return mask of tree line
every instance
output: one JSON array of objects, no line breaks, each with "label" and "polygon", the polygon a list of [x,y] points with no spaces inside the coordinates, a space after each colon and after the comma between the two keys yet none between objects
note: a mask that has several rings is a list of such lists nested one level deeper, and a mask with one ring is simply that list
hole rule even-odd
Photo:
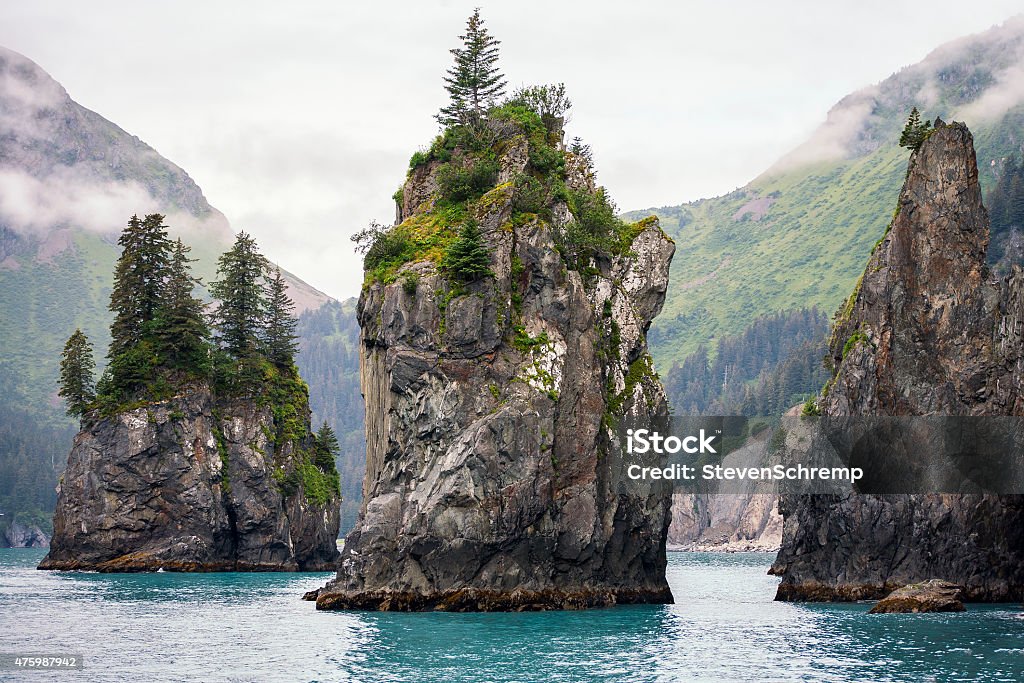
[{"label": "tree line", "polygon": [[77,328],[65,345],[60,366],[60,394],[66,401],[68,414],[80,418],[93,409],[113,413],[135,402],[167,399],[189,383],[208,382],[224,394],[253,395],[275,378],[298,379],[294,358],[297,348],[296,319],[283,274],[260,253],[255,240],[245,232],[239,233],[232,247],[218,259],[217,279],[208,287],[215,300],[210,306],[195,294],[202,281],[191,273],[190,248],[180,240],[170,240],[162,214],[150,214],[141,219],[133,215],[117,241],[122,249],[115,268],[109,308],[113,315],[106,368],[98,382],[93,383],[95,368],[92,348],[85,334]]},{"label": "tree line", "polygon": [[1020,160],[1015,156],[1011,156],[1003,162],[995,185],[985,197],[991,223],[990,243],[988,253],[988,262],[1000,276],[1008,274],[1013,264],[1024,265],[1024,160]]},{"label": "tree line", "polygon": [[676,361],[663,377],[663,383],[675,414],[771,416],[778,415],[818,391],[830,375],[821,362],[826,352],[828,318],[816,308],[809,308],[758,317],[742,333],[719,338],[713,358],[707,345],[703,344],[680,363]]}]

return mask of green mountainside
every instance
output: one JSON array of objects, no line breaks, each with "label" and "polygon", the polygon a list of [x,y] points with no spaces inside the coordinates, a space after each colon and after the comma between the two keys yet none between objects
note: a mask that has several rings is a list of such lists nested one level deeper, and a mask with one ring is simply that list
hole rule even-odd
[{"label": "green mountainside", "polygon": [[890,221],[905,171],[908,151],[896,145],[909,110],[916,105],[927,119],[964,120],[974,133],[984,188],[991,191],[1011,154],[1019,154],[1024,138],[1024,90],[1019,73],[1024,63],[1024,19],[1018,18],[983,33],[953,41],[933,51],[920,63],[904,68],[878,84],[853,93],[834,106],[824,124],[806,142],[747,185],[727,195],[676,206],[631,212],[629,218],[655,213],[678,246],[665,311],[655,321],[649,338],[658,370],[665,374],[704,344],[713,350],[716,339],[740,334],[759,316],[809,307],[834,312],[863,271],[863,263]]},{"label": "green mountainside", "polygon": [[325,420],[332,425],[338,436],[340,451],[336,464],[341,479],[342,501],[340,530],[343,535],[351,528],[355,521],[361,501],[362,482],[365,465],[364,406],[360,391],[358,342],[359,330],[356,315],[356,299],[352,298],[340,302],[332,300],[317,309],[310,309],[300,315],[297,330],[300,346],[295,362],[308,383],[314,427]]}]

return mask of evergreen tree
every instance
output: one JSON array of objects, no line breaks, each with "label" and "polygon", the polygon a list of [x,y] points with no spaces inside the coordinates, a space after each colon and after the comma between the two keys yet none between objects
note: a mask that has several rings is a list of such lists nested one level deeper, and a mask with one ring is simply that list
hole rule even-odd
[{"label": "evergreen tree", "polygon": [[325,420],[320,428],[314,436],[315,446],[315,459],[314,464],[322,470],[326,472],[336,471],[335,458],[340,452],[340,444],[335,432]]},{"label": "evergreen tree", "polygon": [[263,274],[267,266],[267,261],[259,252],[255,240],[244,231],[239,233],[232,248],[221,256],[218,262],[218,280],[210,284],[210,291],[219,301],[213,317],[223,348],[235,359],[254,359],[259,355],[261,333],[263,329],[266,311],[263,288]]},{"label": "evergreen tree", "polygon": [[192,275],[189,264],[196,261],[187,257],[191,249],[178,239],[173,246],[162,305],[158,315],[155,330],[158,351],[163,362],[169,367],[201,375],[208,369],[210,331],[205,318],[205,304],[193,295],[194,288],[202,282]]},{"label": "evergreen tree", "polygon": [[902,133],[898,145],[917,151],[926,138],[931,128],[931,122],[927,121],[921,122],[920,114],[917,108],[913,107]]},{"label": "evergreen tree", "polygon": [[485,110],[504,94],[506,82],[497,65],[500,42],[489,34],[480,15],[480,11],[477,7],[467,21],[466,33],[458,37],[463,41],[463,47],[450,50],[456,61],[444,77],[445,87],[450,97],[450,103],[440,111],[436,118],[444,126],[469,123],[479,119]]},{"label": "evergreen tree", "polygon": [[153,321],[160,306],[165,281],[169,274],[172,245],[163,222],[164,216],[151,213],[141,220],[134,214],[118,240],[122,252],[116,264],[109,308],[114,315],[111,331],[111,341],[108,356],[112,361],[121,355],[133,350],[151,331]]},{"label": "evergreen tree", "polygon": [[264,348],[267,358],[279,368],[288,369],[294,365],[294,357],[298,350],[296,330],[297,319],[294,315],[294,304],[287,294],[287,286],[279,267],[275,267],[273,273],[266,286],[266,324],[264,334]]},{"label": "evergreen tree", "polygon": [[476,221],[468,220],[463,226],[458,237],[452,242],[442,260],[442,267],[464,282],[472,282],[492,274],[490,268],[490,254],[484,242]]},{"label": "evergreen tree", "polygon": [[93,373],[95,368],[92,349],[87,337],[80,329],[76,329],[65,344],[60,365],[60,386],[59,395],[67,402],[67,415],[77,417],[81,417],[95,397]]}]

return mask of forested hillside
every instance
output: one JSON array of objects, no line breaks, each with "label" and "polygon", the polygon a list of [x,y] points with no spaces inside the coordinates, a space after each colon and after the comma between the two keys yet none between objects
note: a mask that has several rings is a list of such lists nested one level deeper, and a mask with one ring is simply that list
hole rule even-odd
[{"label": "forested hillside", "polygon": [[356,299],[349,299],[343,302],[331,301],[316,309],[307,311],[300,315],[297,329],[300,348],[295,360],[308,384],[314,426],[325,420],[335,428],[340,445],[340,453],[336,462],[342,486],[341,534],[346,533],[355,521],[361,499],[362,478],[365,467],[364,410],[359,383],[358,326],[355,314]]},{"label": "forested hillside", "polygon": [[817,309],[799,309],[794,311],[758,317],[741,333],[720,338],[712,350],[703,343],[681,362],[674,362],[662,378],[675,415],[778,415],[816,392],[829,377],[821,361],[825,356],[828,326],[828,318]]},{"label": "forested hillside", "polygon": [[[1003,257],[1006,245],[1020,242],[1011,226],[1019,214],[1004,212],[992,194],[1013,155],[1020,159],[1024,132],[1024,106],[1016,75],[1024,62],[1024,17],[998,27],[942,45],[919,63],[902,69],[878,84],[854,92],[835,105],[822,126],[806,142],[747,185],[722,197],[630,213],[638,217],[654,211],[677,245],[668,300],[651,333],[652,352],[659,370],[664,373],[705,344],[712,356],[719,338],[740,334],[757,317],[814,306],[830,315],[848,294],[863,269],[863,263],[890,220],[903,179],[908,151],[896,145],[910,109],[916,105],[926,119],[964,120],[974,132],[981,178],[993,208],[994,233],[992,263]],[[1003,190],[1012,190],[1017,174],[1008,172]]]}]

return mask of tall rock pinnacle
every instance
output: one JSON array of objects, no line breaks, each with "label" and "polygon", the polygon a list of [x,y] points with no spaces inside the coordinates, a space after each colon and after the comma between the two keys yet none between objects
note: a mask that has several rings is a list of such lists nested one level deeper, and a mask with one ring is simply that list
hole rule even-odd
[{"label": "tall rock pinnacle", "polygon": [[[936,128],[912,156],[892,225],[873,253],[858,287],[838,313],[829,349],[836,373],[817,402],[825,416],[1017,416],[1023,415],[1021,354],[1024,280],[1018,268],[1005,282],[993,282],[984,265],[990,229],[982,198],[971,133],[963,124],[936,122]],[[839,600],[877,598],[904,584],[938,577],[964,586],[967,600],[986,601],[1019,600],[1024,596],[1024,503],[1021,496],[938,494],[787,496],[779,504],[785,518],[782,547],[772,572],[783,576],[777,597],[786,600]]]},{"label": "tall rock pinnacle", "polygon": [[[470,610],[545,609],[673,600],[665,578],[669,491],[634,491],[625,487],[621,453],[610,446],[613,424],[622,419],[645,421],[667,413],[667,401],[647,354],[646,331],[663,304],[674,246],[652,218],[630,226],[619,223],[593,253],[578,231],[611,226],[614,215],[597,189],[586,158],[563,148],[560,130],[543,130],[539,118],[514,110],[509,118],[496,113],[474,134],[488,145],[453,143],[451,130],[412,170],[400,194],[399,223],[383,240],[405,240],[420,251],[393,270],[370,268],[359,306],[362,390],[366,400],[367,467],[361,516],[345,544],[338,578],[316,593],[317,609]],[[437,248],[470,221],[479,226],[492,276],[461,282]],[[491,172],[487,190],[468,200],[453,178],[482,178]]]}]

